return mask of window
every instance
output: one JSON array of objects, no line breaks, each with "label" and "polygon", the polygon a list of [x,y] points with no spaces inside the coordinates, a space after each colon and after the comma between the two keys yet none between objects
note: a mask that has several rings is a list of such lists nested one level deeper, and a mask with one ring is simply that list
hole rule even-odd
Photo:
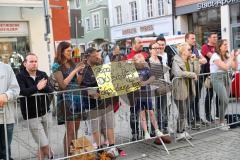
[{"label": "window", "polygon": [[92,14],[93,24],[93,28],[95,29],[100,28],[100,18],[99,13],[94,13]]},{"label": "window", "polygon": [[85,27],[86,31],[90,31],[91,30],[90,25],[90,20],[91,19],[87,18],[85,20]]},{"label": "window", "polygon": [[231,24],[236,24],[240,23],[240,4],[233,4],[235,5],[230,5],[230,20]]},{"label": "window", "polygon": [[130,2],[131,16],[131,20],[134,21],[138,20],[137,11],[137,6],[136,1],[132,1],[134,2]]},{"label": "window", "polygon": [[86,0],[86,4],[89,4],[87,5],[92,4],[93,4],[93,0]]},{"label": "window", "polygon": [[118,24],[122,24],[122,19],[121,6],[117,6],[116,9],[117,25]]},{"label": "window", "polygon": [[164,14],[164,4],[163,0],[158,0],[158,14],[159,16],[163,16]]},{"label": "window", "polygon": [[153,17],[153,5],[152,0],[146,0],[147,2],[147,17],[149,18]]},{"label": "window", "polygon": [[107,26],[109,25],[108,20],[108,18],[104,18],[104,25]]},{"label": "window", "polygon": [[80,8],[80,0],[75,0],[76,6],[76,8]]}]

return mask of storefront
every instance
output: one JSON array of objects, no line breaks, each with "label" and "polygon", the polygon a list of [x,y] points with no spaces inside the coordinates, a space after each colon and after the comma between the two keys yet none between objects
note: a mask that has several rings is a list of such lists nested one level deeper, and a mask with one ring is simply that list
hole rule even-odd
[{"label": "storefront", "polygon": [[221,37],[221,25],[220,8],[213,8],[215,9],[210,9],[197,12],[190,14],[187,15],[189,27],[189,31],[194,31],[196,34],[197,39],[200,44],[205,43],[207,39],[209,32],[215,32],[218,34],[219,40]]},{"label": "storefront", "polygon": [[17,1],[14,3],[1,1],[0,4],[0,60],[3,62],[11,65],[15,72],[18,72],[20,66],[24,56],[29,52],[35,53],[38,57],[39,65],[39,69],[44,71],[48,73],[50,72],[50,63],[53,62],[54,52],[52,34],[49,38],[51,39],[50,47],[50,51],[48,51],[47,44],[45,40],[44,33],[46,32],[43,5],[43,3],[38,1],[33,1],[29,2],[21,1],[22,2]]},{"label": "storefront", "polygon": [[28,23],[26,22],[0,22],[0,60],[3,62],[11,65],[15,72],[18,70],[23,60],[23,58],[26,54],[26,53],[30,52],[29,44],[29,40]]},{"label": "storefront", "polygon": [[197,41],[200,45],[207,41],[207,35],[211,32],[216,32],[219,39],[228,39],[230,42],[230,47],[233,48],[239,47],[240,39],[240,31],[239,27],[240,27],[239,23],[240,23],[239,13],[240,7],[239,9],[240,0],[201,0],[197,0],[194,2],[190,1],[186,1],[176,0],[176,13],[177,17],[176,19],[177,29],[175,32],[185,33],[189,31],[192,31],[196,33]]},{"label": "storefront", "polygon": [[240,3],[237,4],[231,5],[230,6],[230,14],[231,32],[232,42],[232,46],[231,46],[233,49],[238,48],[240,49]]}]

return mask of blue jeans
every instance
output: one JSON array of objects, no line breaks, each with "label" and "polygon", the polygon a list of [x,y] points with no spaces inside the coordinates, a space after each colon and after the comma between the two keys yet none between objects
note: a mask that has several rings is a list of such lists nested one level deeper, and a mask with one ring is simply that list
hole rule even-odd
[{"label": "blue jeans", "polygon": [[[7,148],[5,142],[5,137],[4,124],[0,124],[0,159],[8,160],[7,159],[7,154],[6,152]],[[13,134],[13,132],[14,124],[7,124],[7,133],[8,147],[9,159],[11,156],[11,145]]]}]

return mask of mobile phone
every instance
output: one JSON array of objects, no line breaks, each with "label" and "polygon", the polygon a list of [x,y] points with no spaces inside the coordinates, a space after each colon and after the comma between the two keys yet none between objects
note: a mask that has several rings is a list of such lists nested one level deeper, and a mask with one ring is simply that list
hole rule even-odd
[{"label": "mobile phone", "polygon": [[237,56],[239,54],[239,50],[235,48],[234,51],[234,56]]}]

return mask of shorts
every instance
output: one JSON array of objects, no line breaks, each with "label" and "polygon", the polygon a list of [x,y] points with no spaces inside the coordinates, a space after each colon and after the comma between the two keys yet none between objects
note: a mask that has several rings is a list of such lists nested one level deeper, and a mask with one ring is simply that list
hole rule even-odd
[{"label": "shorts", "polygon": [[114,127],[114,113],[115,112],[112,111],[108,112],[105,114],[96,118],[97,119],[93,119],[89,122],[91,122],[92,133],[99,132],[102,130],[111,129],[115,128]]},{"label": "shorts", "polygon": [[48,130],[50,127],[52,123],[52,121],[50,115],[52,115],[48,113],[43,116],[37,118],[29,119],[28,121],[29,123],[29,127],[34,140],[35,140],[36,143],[41,147],[47,146],[49,144],[48,137]]},{"label": "shorts", "polygon": [[153,110],[152,99],[150,98],[145,99],[141,98],[143,99],[138,98],[136,99],[135,108],[136,113],[137,112],[145,110]]}]

